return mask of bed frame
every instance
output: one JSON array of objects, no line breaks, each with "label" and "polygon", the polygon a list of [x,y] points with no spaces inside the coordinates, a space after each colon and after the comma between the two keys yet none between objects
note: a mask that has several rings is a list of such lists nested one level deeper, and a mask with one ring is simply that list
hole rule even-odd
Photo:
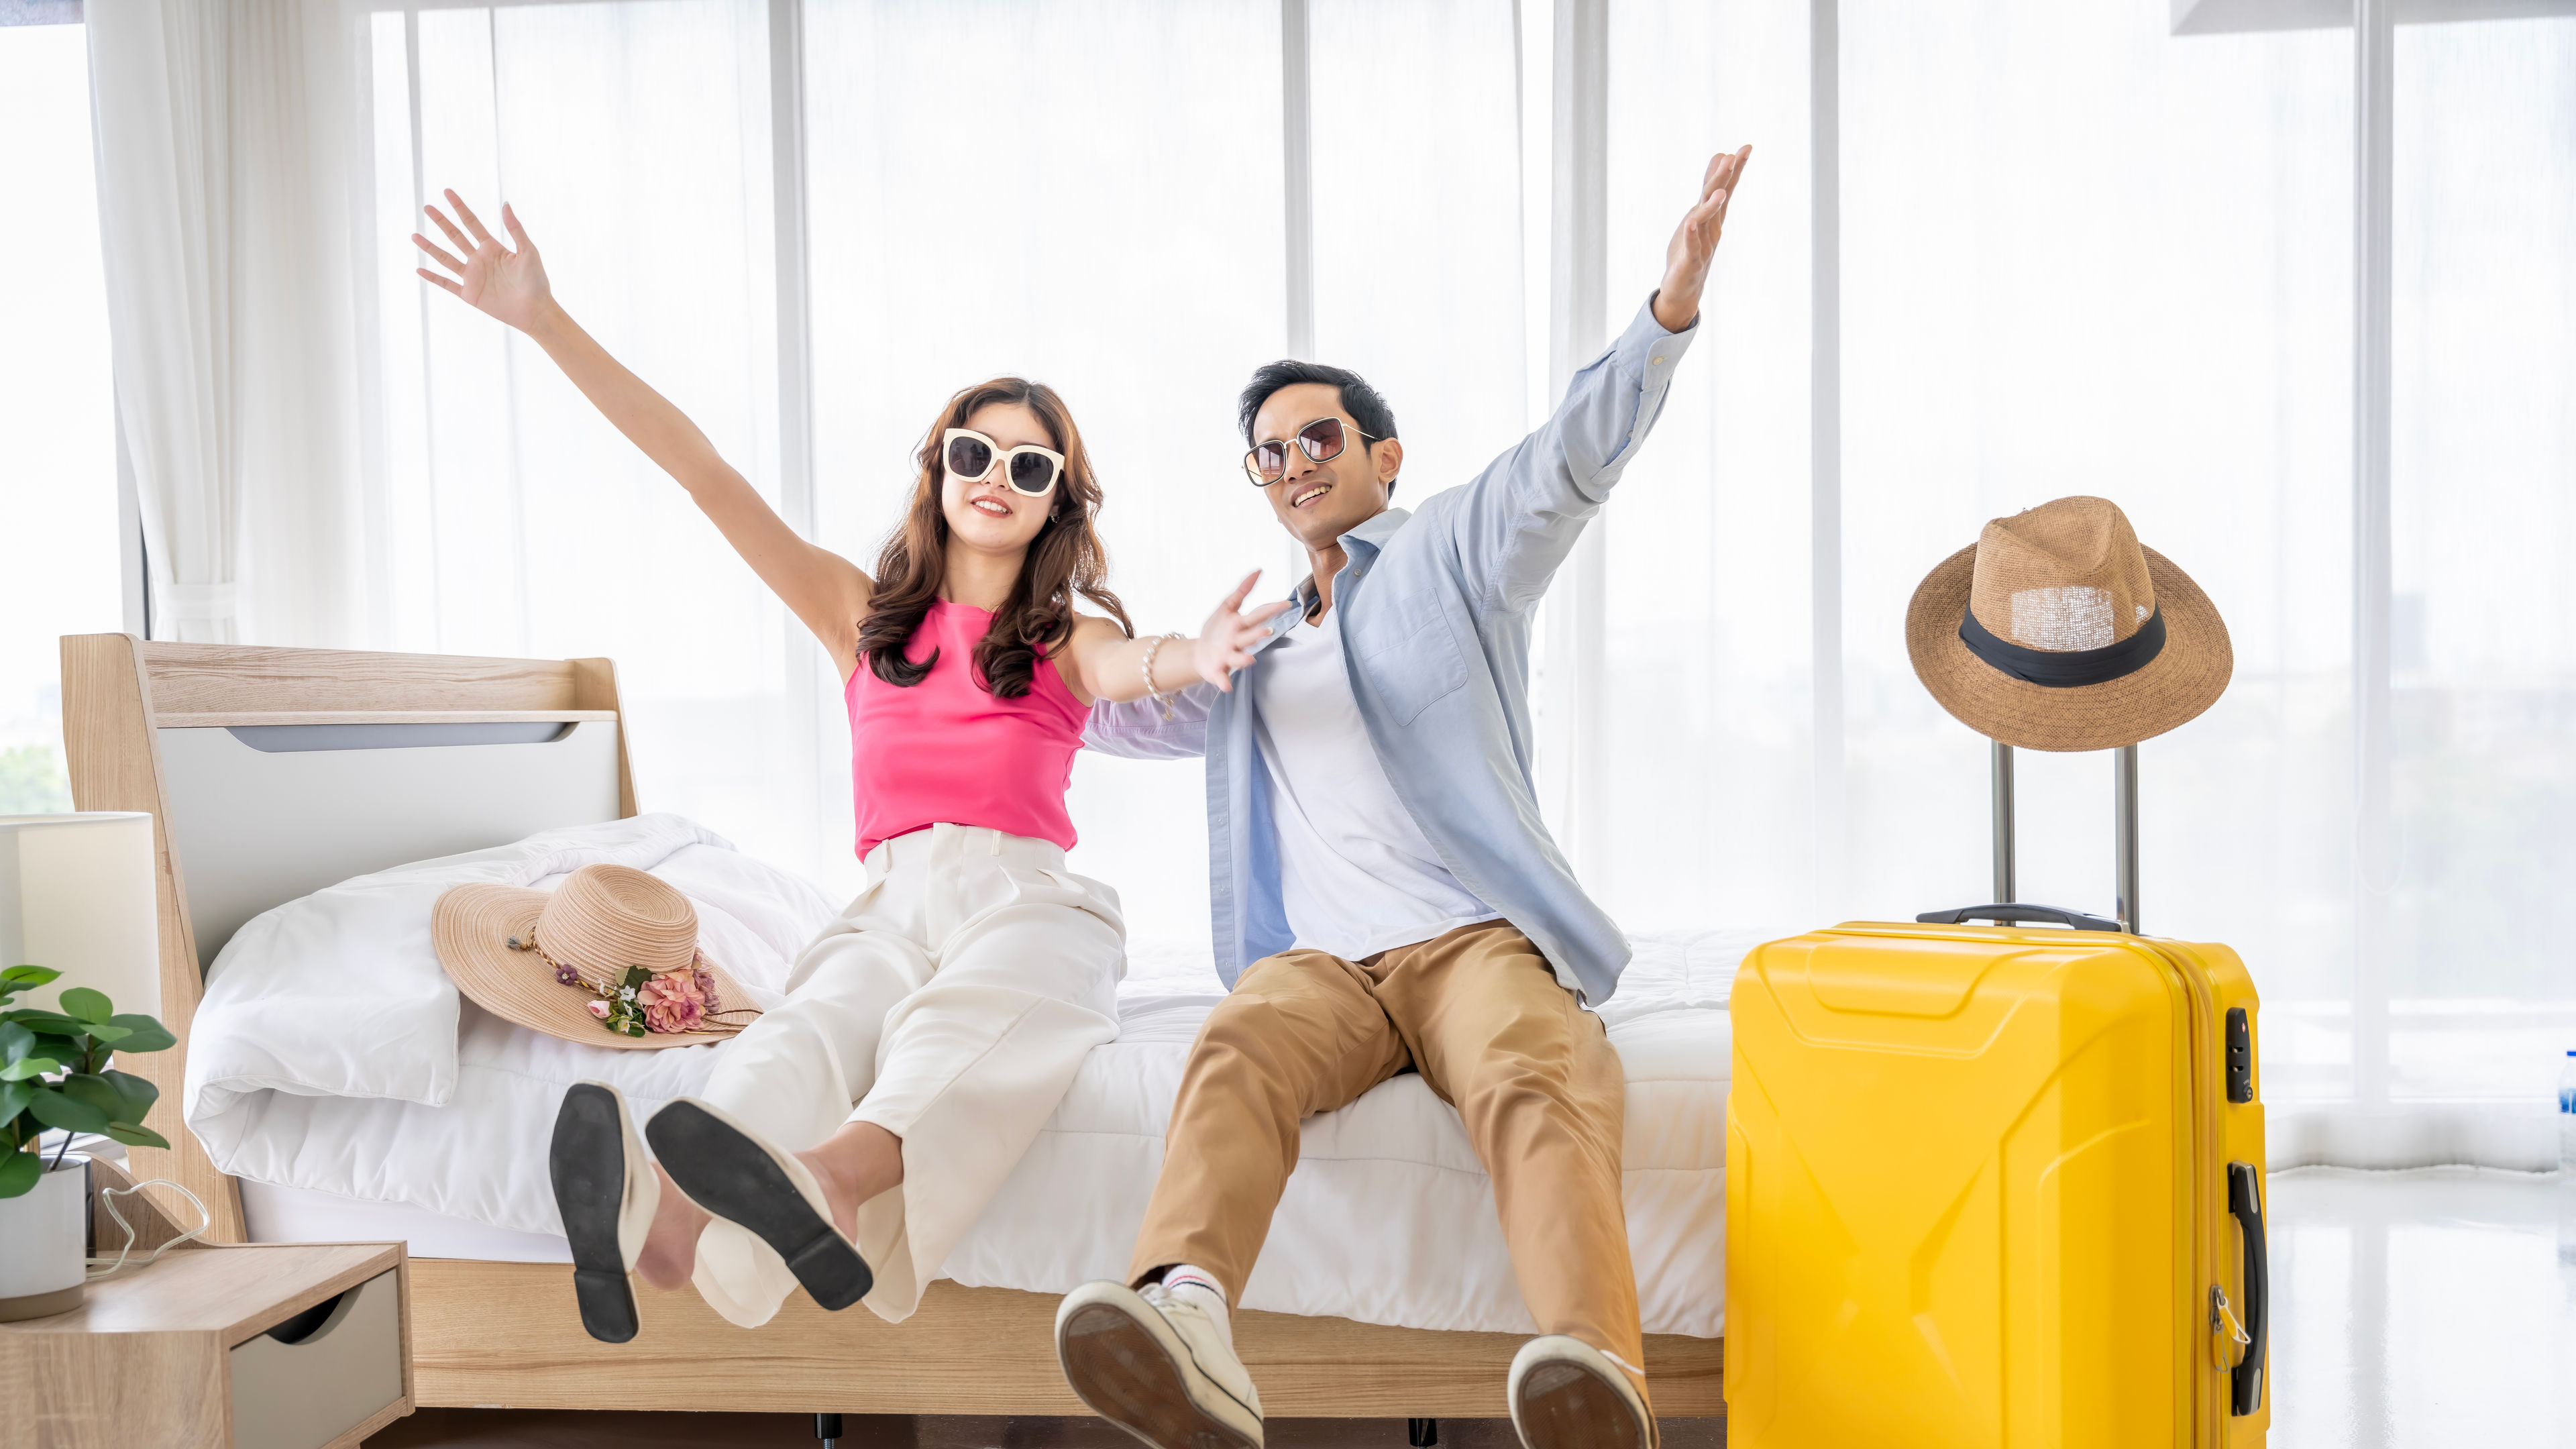
[{"label": "bed frame", "polygon": [[[127,1064],[162,1089],[149,1121],[174,1147],[133,1150],[134,1175],[181,1182],[207,1204],[216,1241],[246,1240],[240,1193],[179,1121],[186,1052],[204,964],[253,906],[263,909],[351,874],[519,838],[533,829],[636,814],[614,665],[607,659],[532,660],[165,643],[108,633],[62,639],[63,727],[77,808],[146,812],[155,816],[162,1017],[179,1044]],[[427,1406],[981,1414],[1086,1414],[1064,1383],[1052,1352],[1053,1295],[935,1283],[902,1326],[863,1312],[824,1313],[799,1293],[760,1331],[724,1322],[691,1293],[639,1290],[643,1332],[627,1345],[603,1345],[582,1332],[567,1274],[560,1266],[447,1259],[411,1260],[415,1402]],[[1497,1417],[1517,1335],[1399,1329],[1344,1320],[1244,1311],[1235,1336],[1270,1413],[1278,1416]],[[437,732],[519,725],[522,745],[405,751],[403,771],[376,770],[331,799],[330,819],[265,823],[283,853],[314,855],[314,863],[245,879],[228,859],[182,860],[181,845],[206,836],[189,812],[213,809],[205,782],[171,775],[163,731],[205,732],[169,738],[172,757],[231,747],[212,733],[298,731],[288,750],[332,752],[331,728],[404,726],[426,741],[462,737]],[[424,771],[481,767],[586,732],[587,745],[546,759],[588,763],[568,795],[527,808],[573,811],[571,818],[454,820],[408,834]],[[1646,1359],[1660,1415],[1722,1416],[1722,1340],[1650,1334]],[[337,872],[294,890],[295,868]],[[204,880],[193,911],[187,872],[194,865]],[[173,1196],[163,1209],[194,1219]]]}]

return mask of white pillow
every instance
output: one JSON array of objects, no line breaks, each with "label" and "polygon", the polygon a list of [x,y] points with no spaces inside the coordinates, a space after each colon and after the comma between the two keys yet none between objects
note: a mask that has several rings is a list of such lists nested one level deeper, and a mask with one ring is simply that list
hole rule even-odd
[{"label": "white pillow", "polygon": [[[728,841],[677,815],[656,814],[546,832],[506,846],[415,863],[352,879],[262,913],[236,933],[211,967],[189,1034],[185,1116],[201,1137],[221,1136],[221,1118],[244,1094],[266,1092],[445,1104],[456,1089],[461,999],[431,947],[431,907],[442,892],[461,883],[490,883],[546,889],[588,864],[619,864],[645,870],[679,888],[697,906],[702,947],[750,989],[761,1006],[775,1005],[794,956],[836,909],[809,882],[737,853]],[[599,1076],[612,1076],[609,1058],[662,1056],[695,1048],[646,1053],[566,1045],[579,1054],[601,1058]]]}]

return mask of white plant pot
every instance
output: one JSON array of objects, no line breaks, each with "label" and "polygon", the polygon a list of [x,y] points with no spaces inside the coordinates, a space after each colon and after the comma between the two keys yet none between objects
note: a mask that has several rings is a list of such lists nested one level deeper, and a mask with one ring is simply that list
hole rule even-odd
[{"label": "white plant pot", "polygon": [[59,1169],[43,1173],[29,1193],[0,1200],[0,1242],[9,1246],[0,1256],[0,1322],[47,1316],[80,1307],[84,1294],[88,1218],[87,1158],[76,1154],[65,1156]]}]

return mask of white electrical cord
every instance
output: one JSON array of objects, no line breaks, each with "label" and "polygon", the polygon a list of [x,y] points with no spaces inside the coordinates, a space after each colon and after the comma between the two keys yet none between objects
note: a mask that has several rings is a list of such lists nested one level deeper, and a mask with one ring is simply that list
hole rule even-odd
[{"label": "white electrical cord", "polygon": [[171,1248],[196,1239],[211,1228],[211,1214],[200,1199],[182,1185],[165,1179],[153,1179],[125,1188],[102,1188],[95,1195],[118,1225],[125,1230],[126,1240],[113,1260],[100,1257],[88,1257],[85,1282],[99,1281],[125,1269],[138,1233],[134,1225],[128,1222],[113,1200],[119,1196],[138,1194],[148,1187],[157,1185],[170,1187],[197,1209],[200,1220],[198,1226],[152,1249],[148,1256],[133,1265],[138,1268],[149,1266]]}]

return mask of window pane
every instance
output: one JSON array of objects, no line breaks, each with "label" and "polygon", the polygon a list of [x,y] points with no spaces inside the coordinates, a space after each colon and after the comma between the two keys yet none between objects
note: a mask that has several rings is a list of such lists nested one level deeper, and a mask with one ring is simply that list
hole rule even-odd
[{"label": "window pane", "polygon": [[1396,414],[1406,456],[1394,503],[1404,507],[1469,479],[1528,431],[1523,345],[1520,160],[1512,9],[1476,0],[1394,6],[1360,0],[1320,0],[1311,7],[1311,126],[1315,205],[1315,360],[1354,369],[1380,391]]},{"label": "window pane", "polygon": [[2506,1096],[2544,1102],[2576,1036],[2576,966],[2561,919],[2576,859],[2576,569],[2576,195],[2576,18],[2401,26],[2395,52],[2393,527],[2394,878],[2391,887],[2391,1091],[2398,1096]]},{"label": "window pane", "polygon": [[[1939,559],[1974,542],[1983,521],[2068,494],[2104,495],[2207,591],[2227,619],[2236,657],[2232,688],[2203,718],[2142,747],[2143,922],[2151,932],[2232,944],[2265,991],[2266,1089],[2274,1097],[2346,1091],[2350,1075],[2350,32],[2172,37],[2166,0],[2068,6],[2051,0],[1848,0],[1843,9],[1845,625],[1851,913],[1882,918],[1982,900],[1990,892],[1986,745],[1940,710],[1912,673],[1901,625],[1910,593]],[[2098,911],[2112,903],[2110,760],[2022,752],[2021,896]]]},{"label": "window pane", "polygon": [[[1049,382],[1069,405],[1101,477],[1112,581],[1141,631],[1195,631],[1211,607],[1249,569],[1265,567],[1264,595],[1280,591],[1281,531],[1242,473],[1232,402],[1244,376],[1283,350],[1284,323],[1278,6],[1263,0],[1095,8],[1029,3],[965,6],[928,2],[811,7],[806,24],[819,541],[868,567],[914,492],[914,449],[956,390],[1006,372]],[[1076,866],[1117,886],[1138,948],[1205,950],[1207,910],[1202,775],[1195,766],[1110,759],[1082,753],[1069,805],[1083,842]],[[849,816],[846,729],[832,731],[825,787],[846,852]]]},{"label": "window pane", "polygon": [[1607,560],[1602,777],[1607,794],[1585,882],[1630,931],[1730,927],[1791,932],[1813,924],[1810,543],[1808,68],[1805,8],[1734,0],[1711,6],[1613,4],[1610,17],[1608,327],[1623,329],[1657,284],[1670,238],[1716,149],[1757,145],[1706,296],[1703,330],[1677,376],[1654,430],[1598,521]]},{"label": "window pane", "polygon": [[650,2],[423,10],[416,16],[418,95],[409,88],[404,16],[377,16],[372,24],[378,364],[397,647],[459,653],[614,657],[631,726],[629,744],[641,805],[701,819],[756,855],[810,869],[820,854],[810,735],[799,735],[788,698],[788,651],[813,647],[678,486],[606,423],[533,343],[410,279],[418,202],[453,186],[493,225],[506,198],[541,248],[558,299],[616,355],[691,415],[726,458],[775,501],[778,482],[773,213],[768,143],[766,6],[757,0],[654,0]]},{"label": "window pane", "polygon": [[72,802],[60,755],[59,635],[124,629],[112,380],[96,202],[84,26],[0,26],[0,155],[4,155],[12,215],[31,223],[0,228],[0,274],[22,280],[0,292],[0,539],[0,715],[0,815],[70,810]]}]

